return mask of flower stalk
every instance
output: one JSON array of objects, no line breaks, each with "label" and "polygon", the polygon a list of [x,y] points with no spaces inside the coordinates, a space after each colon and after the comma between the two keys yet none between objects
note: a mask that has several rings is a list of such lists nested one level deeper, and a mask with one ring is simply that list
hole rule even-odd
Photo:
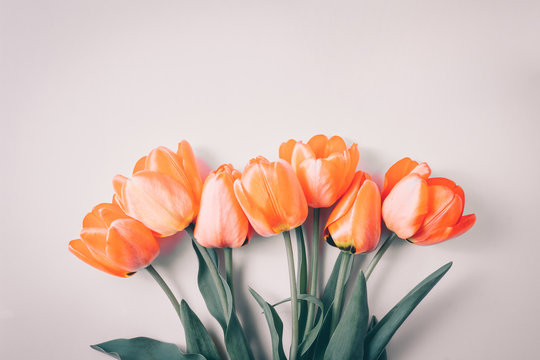
[{"label": "flower stalk", "polygon": [[296,280],[296,276],[293,253],[291,239],[289,231],[284,231],[283,234],[287,255],[288,263],[290,284],[291,300],[292,324],[292,337],[291,344],[289,360],[296,360],[297,355],[299,330],[298,329],[298,301]]},{"label": "flower stalk", "polygon": [[148,271],[153,278],[158,284],[164,292],[170,301],[174,308],[181,322],[183,321],[180,309],[180,305],[177,299],[169,287],[161,276],[157,271],[152,265],[148,265],[145,269]]},{"label": "flower stalk", "polygon": [[[319,230],[320,208],[313,208],[313,229],[311,249],[311,265],[310,289],[310,295],[316,297],[317,289],[318,274],[319,242]],[[306,329],[305,333],[307,334],[312,327],[315,313],[315,304],[310,302],[308,306],[308,311],[306,323]]]},{"label": "flower stalk", "polygon": [[368,280],[375,267],[389,247],[392,242],[397,236],[395,233],[392,233],[386,240],[383,244],[379,249],[370,262],[367,269],[365,273],[365,277],[366,281]]}]

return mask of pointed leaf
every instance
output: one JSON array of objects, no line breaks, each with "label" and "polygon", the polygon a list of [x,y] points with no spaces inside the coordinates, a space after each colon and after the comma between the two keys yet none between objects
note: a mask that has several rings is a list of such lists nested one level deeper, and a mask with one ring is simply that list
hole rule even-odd
[{"label": "pointed leaf", "polygon": [[182,321],[185,329],[186,345],[186,349],[188,353],[202,354],[207,360],[220,360],[220,356],[214,343],[208,332],[198,317],[190,308],[186,301],[182,300],[181,305]]},{"label": "pointed leaf", "polygon": [[391,309],[387,315],[381,319],[367,335],[365,346],[365,360],[377,360],[392,337],[397,330],[414,309],[447,272],[452,265],[451,261],[440,268],[426,278],[413,289],[395,306]]},{"label": "pointed leaf", "polygon": [[325,353],[324,360],[362,359],[364,350],[363,347],[364,341],[367,331],[369,316],[367,300],[367,293],[365,279],[363,272],[360,272],[357,280],[350,300],[331,338]]},{"label": "pointed leaf", "polygon": [[[197,246],[193,241],[192,244],[197,256],[199,264],[198,275],[198,286],[202,296],[210,313],[219,323],[224,331],[227,327],[227,314],[224,314],[219,295],[216,285],[208,267]],[[208,253],[212,256],[212,252]]]},{"label": "pointed leaf", "polygon": [[117,339],[94,345],[91,345],[91,348],[109,355],[118,360],[161,360],[165,359],[170,360],[205,360],[204,356],[197,354],[183,354],[176,345],[144,337],[139,337],[130,339]]},{"label": "pointed leaf", "polygon": [[[374,316],[372,316],[372,319],[368,328],[368,332],[371,331],[378,322],[378,319]],[[379,357],[378,360],[387,360],[387,357],[386,350],[383,350],[383,351]]]},{"label": "pointed leaf", "polygon": [[249,288],[249,290],[262,309],[264,313],[267,322],[271,337],[272,345],[272,360],[287,360],[283,349],[282,337],[283,329],[283,325],[282,321],[273,306],[271,306],[253,289]]}]

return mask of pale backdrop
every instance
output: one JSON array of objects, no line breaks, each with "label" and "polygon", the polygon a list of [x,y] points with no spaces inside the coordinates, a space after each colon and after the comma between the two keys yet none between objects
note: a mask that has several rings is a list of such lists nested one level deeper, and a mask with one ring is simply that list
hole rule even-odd
[{"label": "pale backdrop", "polygon": [[[1,0],[0,5],[0,103],[2,170],[0,277],[0,359],[107,359],[87,345],[119,337],[149,336],[184,346],[183,331],[164,294],[144,271],[129,279],[115,278],[85,265],[66,250],[68,241],[77,237],[83,217],[95,203],[111,200],[111,176],[129,173],[136,159],[161,144],[175,149],[178,140],[189,139],[197,154],[214,167],[226,161],[242,169],[250,158],[260,154],[276,160],[279,143],[292,137],[306,140],[316,133],[337,134],[358,145],[362,156],[359,168],[372,172],[379,183],[386,168],[405,155],[430,163],[434,175],[452,178],[466,190],[465,213],[477,213],[477,224],[467,235],[436,246],[422,247],[402,243],[392,246],[368,284],[371,311],[380,316],[427,274],[451,259],[455,266],[399,330],[388,348],[389,359],[533,359],[537,351],[539,310],[538,264],[539,184],[540,46],[540,1],[153,1]],[[234,254],[241,318],[251,335],[268,340],[265,320],[245,290],[249,284],[272,302],[288,294],[285,254],[281,238],[256,239]],[[156,265],[179,296],[185,297],[215,335],[221,337],[216,323],[207,313],[195,284],[196,262],[189,242],[182,242],[169,254],[159,258]],[[338,250],[324,245],[325,278]],[[258,359],[268,358],[269,342],[253,341]],[[288,305],[279,309],[288,327]]]}]

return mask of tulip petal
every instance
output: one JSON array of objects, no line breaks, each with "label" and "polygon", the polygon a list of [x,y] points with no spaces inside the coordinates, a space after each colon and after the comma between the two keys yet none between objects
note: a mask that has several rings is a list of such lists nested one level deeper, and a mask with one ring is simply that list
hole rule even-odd
[{"label": "tulip petal", "polygon": [[145,170],[145,165],[147,157],[145,156],[143,156],[137,161],[134,167],[132,174],[134,174],[140,171]]},{"label": "tulip petal", "polygon": [[417,174],[413,173],[404,178],[395,185],[384,201],[382,207],[382,215],[388,229],[393,230],[401,239],[407,239],[413,235],[420,227],[427,212],[428,189],[426,180]]},{"label": "tulip petal", "polygon": [[284,142],[280,145],[279,152],[279,158],[283,159],[289,163],[291,163],[292,154],[295,146],[297,142],[293,139],[291,139],[286,142]]},{"label": "tulip petal", "polygon": [[191,194],[186,188],[169,176],[152,171],[145,170],[139,172],[126,182],[126,184],[123,188],[122,197],[128,215],[140,221],[150,229],[164,236],[172,235],[179,231],[183,230],[192,220],[194,216],[193,205]]},{"label": "tulip petal", "polygon": [[198,208],[199,200],[201,195],[202,187],[202,181],[201,176],[199,172],[196,159],[191,146],[187,141],[183,140],[178,144],[177,154],[182,162],[182,165],[185,173],[190,184],[190,188],[194,195],[194,201],[197,208]]},{"label": "tulip petal", "polygon": [[[118,205],[109,203],[101,203],[96,206],[92,209],[92,213],[94,214],[102,220],[105,226],[105,227],[109,227],[113,221],[122,218],[129,218],[122,210]],[[83,227],[87,226],[83,221]]]},{"label": "tulip petal", "polygon": [[409,157],[406,157],[393,164],[385,174],[384,185],[382,194],[382,198],[385,199],[394,186],[402,179],[406,176],[413,172],[419,173],[423,179],[427,179],[429,176],[431,171],[426,163],[422,163],[420,168],[416,169],[419,165],[419,163],[415,161],[410,159]]},{"label": "tulip petal", "polygon": [[320,134],[312,137],[308,142],[308,144],[314,153],[317,158],[325,157],[326,148],[328,143],[328,138],[324,135]]},{"label": "tulip petal", "polygon": [[416,241],[424,241],[428,239],[432,233],[438,233],[438,230],[453,226],[458,222],[461,217],[463,209],[463,203],[460,196],[456,195],[453,191],[454,190],[444,185],[429,185],[429,179],[428,182],[428,211],[420,228],[412,238]]},{"label": "tulip petal", "polygon": [[150,231],[141,223],[132,219],[120,219],[113,222],[110,228],[108,229],[106,253],[108,259],[122,268],[132,271],[136,271],[140,268],[148,265],[156,258],[159,253],[159,244]]},{"label": "tulip petal", "polygon": [[324,157],[328,157],[330,155],[334,153],[342,153],[347,150],[347,147],[345,142],[341,137],[337,136],[332,136],[328,141],[325,148]]},{"label": "tulip petal", "polygon": [[416,245],[430,245],[439,243],[450,239],[459,236],[467,231],[475,224],[476,218],[475,214],[468,214],[470,215],[463,216],[460,220],[455,226],[446,228],[442,228],[437,231],[433,233],[427,238],[423,240],[415,238],[409,240]]},{"label": "tulip petal", "polygon": [[152,150],[149,154],[146,161],[146,170],[154,171],[171,177],[187,188],[190,188],[190,183],[185,173],[178,155],[167,148],[161,146]]},{"label": "tulip petal", "polygon": [[[365,180],[358,191],[354,193],[354,202],[345,214],[327,225],[326,237],[329,242],[328,233],[331,237],[331,241],[342,250],[354,253],[358,253],[371,251],[377,247],[380,238],[381,226],[381,201],[380,192],[376,184],[370,180]],[[341,211],[338,207],[341,203],[341,199],[336,208],[340,213]],[[354,181],[355,186],[350,188],[356,188],[357,181]],[[329,220],[336,216],[332,214]],[[345,202],[351,201],[347,198]]]},{"label": "tulip petal", "polygon": [[252,200],[243,185],[241,180],[236,180],[234,183],[234,187],[235,195],[244,212],[248,218],[249,221],[255,231],[262,236],[270,236],[274,234],[262,208],[257,207],[257,203],[263,202],[262,199],[266,194],[259,192],[257,198]]},{"label": "tulip petal", "polygon": [[316,158],[315,154],[312,150],[310,146],[299,142],[295,146],[292,153],[291,158],[290,164],[291,164],[295,172],[297,171],[301,164],[308,160],[315,160]]},{"label": "tulip petal", "polygon": [[205,247],[226,247],[237,248],[242,246],[246,241],[248,234],[249,222],[240,205],[234,193],[234,180],[233,173],[229,168],[218,173],[213,173],[208,176],[203,186],[200,209],[195,228],[194,233],[196,239],[199,244]]},{"label": "tulip petal", "polygon": [[358,170],[351,184],[347,190],[343,195],[334,208],[331,213],[327,221],[326,227],[343,217],[349,212],[353,205],[356,199],[358,191],[363,183],[367,178],[366,175],[368,174]]},{"label": "tulip petal", "polygon": [[69,246],[69,251],[81,260],[88,264],[97,269],[116,276],[123,277],[128,277],[134,274],[111,263],[105,258],[94,255],[93,253],[81,239],[77,239],[70,241]]}]

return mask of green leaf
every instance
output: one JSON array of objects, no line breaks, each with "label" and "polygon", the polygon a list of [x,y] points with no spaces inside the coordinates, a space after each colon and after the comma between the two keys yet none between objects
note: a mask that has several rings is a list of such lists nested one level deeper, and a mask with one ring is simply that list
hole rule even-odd
[{"label": "green leaf", "polygon": [[365,279],[363,272],[360,272],[351,297],[335,330],[331,337],[324,356],[324,360],[362,359],[364,350],[363,347],[364,341],[367,331],[369,316],[367,300],[367,293]]},{"label": "green leaf", "polygon": [[270,332],[272,344],[272,360],[287,360],[283,349],[282,337],[283,329],[283,325],[282,321],[279,316],[274,307],[267,303],[256,291],[249,287],[249,290],[262,309],[264,313]]},{"label": "green leaf", "polygon": [[182,300],[181,305],[182,322],[185,329],[186,345],[186,349],[188,353],[202,354],[207,360],[220,360],[220,356],[216,347],[212,339],[204,326],[198,317],[190,308],[186,301]]},{"label": "green leaf", "polygon": [[[297,274],[298,294],[307,294],[307,265],[306,250],[302,226],[300,226],[295,229],[296,233],[297,247],[297,261],[298,265]],[[299,307],[299,319],[298,323],[299,335],[299,339],[303,339],[306,326],[308,309],[308,303],[304,302],[300,302]]]},{"label": "green leaf", "polygon": [[211,314],[220,324],[223,330],[224,334],[226,348],[231,360],[249,360],[254,359],[243,330],[235,312],[231,290],[223,276],[219,275],[219,279],[226,295],[226,313],[224,310],[220,298],[216,283],[213,278],[207,264],[200,251],[207,251],[212,259],[213,265],[217,270],[218,266],[217,255],[213,249],[201,248],[200,250],[194,241],[192,244],[198,257],[199,265],[198,281],[199,289]]},{"label": "green leaf", "polygon": [[440,280],[452,266],[451,261],[440,268],[426,278],[413,289],[377,323],[374,327],[368,334],[365,344],[365,355],[364,360],[377,360],[392,337],[405,320],[421,301]]},{"label": "green leaf", "polygon": [[[322,326],[323,322],[323,318],[319,317],[316,322],[314,327],[307,333],[303,341],[299,345],[298,352],[301,357],[305,356],[307,352],[311,349],[311,347],[315,342]],[[314,296],[307,294],[298,294],[298,300],[302,300],[313,303],[319,308],[321,312],[324,312],[324,308],[322,302]],[[270,306],[273,308],[278,305],[291,301],[290,297]]]},{"label": "green leaf", "polygon": [[[318,335],[313,356],[314,359],[322,359],[331,336],[332,308],[340,267],[344,257],[349,255],[341,251],[336,260],[334,267],[325,287],[321,300],[326,313],[322,314],[320,313],[316,316],[318,321],[322,315],[322,325]],[[346,271],[346,275],[347,281],[344,286],[347,288],[355,257],[353,256]]]},{"label": "green leaf", "polygon": [[204,356],[197,354],[183,354],[176,345],[169,343],[162,342],[146,337],[138,337],[130,339],[118,339],[109,341],[95,345],[91,345],[91,348],[109,355],[119,360],[161,360],[165,359],[170,360],[205,360]]},{"label": "green leaf", "polygon": [[[372,319],[368,328],[368,332],[371,331],[378,322],[378,319],[374,316],[372,316]],[[387,357],[386,350],[383,350],[383,351],[379,357],[378,360],[387,360]]]},{"label": "green leaf", "polygon": [[[218,322],[224,331],[227,329],[227,314],[224,314],[220,300],[219,294],[212,276],[208,267],[205,261],[195,243],[193,241],[192,244],[197,256],[199,264],[198,275],[198,286],[208,309],[211,314]],[[212,252],[208,253],[212,256]],[[213,254],[215,254],[214,250]]]}]

